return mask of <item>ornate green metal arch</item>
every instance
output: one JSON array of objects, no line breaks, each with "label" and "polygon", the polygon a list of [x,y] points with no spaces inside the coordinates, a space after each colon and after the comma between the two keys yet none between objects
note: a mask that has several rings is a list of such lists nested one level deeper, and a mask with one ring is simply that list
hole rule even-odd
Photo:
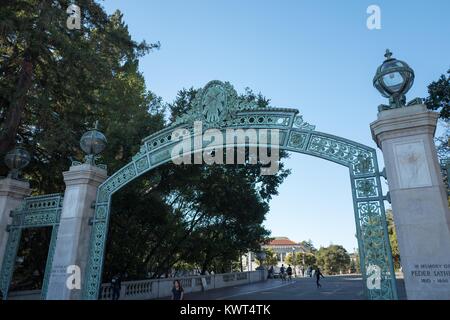
[{"label": "ornate green metal arch", "polygon": [[50,273],[54,254],[63,202],[63,197],[59,194],[52,194],[48,195],[27,197],[24,201],[22,207],[11,212],[12,222],[7,229],[9,233],[5,254],[0,273],[0,288],[6,300],[14,269],[16,260],[17,252],[21,238],[22,230],[26,228],[45,227],[53,227],[51,237],[47,258],[43,283],[41,291],[41,298],[45,299],[47,291]]},{"label": "ornate green metal arch", "polygon": [[[315,131],[315,127],[305,122],[296,109],[273,108],[258,108],[255,104],[242,101],[229,83],[223,83],[219,81],[211,81],[197,94],[190,111],[176,120],[173,125],[144,139],[140,151],[133,157],[131,162],[115,173],[99,186],[92,228],[88,268],[83,287],[83,299],[98,299],[110,211],[112,195],[132,180],[153,169],[171,160],[172,149],[177,142],[173,134],[177,129],[184,129],[193,137],[194,133],[193,122],[199,120],[204,122],[203,130],[210,128],[218,128],[224,135],[226,129],[247,129],[262,130],[279,129],[279,149],[306,154],[334,162],[349,168],[360,257],[361,269],[366,287],[366,294],[369,299],[397,299],[395,276],[388,236],[380,177],[376,154],[373,148],[339,137]],[[200,149],[207,149],[206,144]]]}]

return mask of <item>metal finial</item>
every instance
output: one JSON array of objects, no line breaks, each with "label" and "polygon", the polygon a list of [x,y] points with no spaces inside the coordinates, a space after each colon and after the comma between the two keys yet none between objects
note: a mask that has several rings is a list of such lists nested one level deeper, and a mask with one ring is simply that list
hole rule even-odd
[{"label": "metal finial", "polygon": [[386,51],[384,55],[384,56],[386,59],[386,60],[390,59],[393,53],[388,49],[386,49]]},{"label": "metal finial", "polygon": [[98,130],[98,125],[99,121],[97,119],[94,124],[94,129],[97,130]]}]

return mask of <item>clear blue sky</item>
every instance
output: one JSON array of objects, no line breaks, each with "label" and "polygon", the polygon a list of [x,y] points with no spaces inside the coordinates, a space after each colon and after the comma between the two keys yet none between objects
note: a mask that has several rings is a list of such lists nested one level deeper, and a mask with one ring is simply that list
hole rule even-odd
[{"label": "clear blue sky", "polygon": [[[428,84],[450,68],[450,0],[413,1],[401,0],[368,1],[364,0],[307,1],[225,0],[107,0],[102,3],[109,14],[118,8],[123,14],[133,39],[151,42],[161,41],[162,49],[142,58],[140,68],[144,75],[148,88],[168,102],[173,100],[178,90],[192,86],[199,87],[214,79],[230,81],[240,93],[247,86],[271,99],[272,106],[298,108],[306,121],[316,125],[317,130],[334,134],[375,147],[368,125],[376,119],[377,106],[385,101],[372,86],[372,79],[377,66],[382,62],[385,49],[390,47],[395,57],[407,61],[415,71],[417,81],[406,98],[425,97]],[[271,201],[271,210],[265,223],[274,236],[287,236],[296,241],[311,239],[315,245],[343,244],[349,251],[356,247],[355,226],[349,180],[347,169],[320,159],[293,153],[286,163],[293,173],[280,188],[280,195]],[[366,28],[367,7],[373,3],[381,7],[381,30],[370,30]],[[381,153],[379,153],[381,169],[383,167]]]}]

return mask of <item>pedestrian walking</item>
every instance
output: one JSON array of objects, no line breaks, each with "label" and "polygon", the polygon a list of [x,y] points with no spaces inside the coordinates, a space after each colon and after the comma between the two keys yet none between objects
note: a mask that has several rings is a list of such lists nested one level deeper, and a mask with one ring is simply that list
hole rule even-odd
[{"label": "pedestrian walking", "polygon": [[280,276],[282,281],[283,281],[287,280],[285,278],[285,268],[283,263],[280,269]]},{"label": "pedestrian walking", "polygon": [[322,287],[320,283],[320,277],[324,278],[323,274],[321,273],[320,268],[317,268],[316,273],[315,271],[316,281],[317,288],[321,288]]},{"label": "pedestrian walking", "polygon": [[272,266],[271,266],[268,271],[268,277],[269,279],[273,278],[274,271],[274,267]]},{"label": "pedestrian walking", "polygon": [[121,286],[121,275],[122,274],[118,273],[112,278],[111,282],[112,294],[112,300],[119,300],[120,296]]},{"label": "pedestrian walking", "polygon": [[290,265],[288,265],[288,269],[287,267],[286,271],[288,278],[289,281],[292,281],[292,269]]},{"label": "pedestrian walking", "polygon": [[179,280],[175,280],[173,283],[172,294],[172,300],[183,300],[184,295],[184,291],[182,287],[181,283]]}]

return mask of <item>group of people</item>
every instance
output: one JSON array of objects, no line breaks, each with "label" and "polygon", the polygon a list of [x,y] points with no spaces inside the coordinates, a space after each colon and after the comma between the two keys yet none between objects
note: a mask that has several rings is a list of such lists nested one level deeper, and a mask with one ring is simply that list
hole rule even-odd
[{"label": "group of people", "polygon": [[[279,274],[282,281],[292,281],[292,277],[293,271],[292,267],[289,264],[287,268],[285,268],[284,264],[281,265]],[[319,288],[321,287],[320,280],[322,278],[324,278],[323,274],[321,273],[320,268],[317,268],[314,273],[313,273],[316,279],[316,284],[318,289]],[[274,268],[272,265],[268,271],[268,277],[273,279],[274,275]],[[312,276],[311,272],[310,274],[309,272],[310,276]]]},{"label": "group of people", "polygon": [[[121,285],[122,277],[120,273],[119,273],[112,277],[111,281],[112,295],[112,300],[118,300],[120,297]],[[180,280],[173,281],[172,296],[172,300],[183,300],[184,295],[184,291]],[[292,281],[293,270],[289,264],[287,268],[284,267],[284,263],[280,268],[280,277],[284,283],[284,281]],[[317,288],[321,288],[320,279],[321,277],[324,278],[323,274],[321,273],[320,268],[317,268],[314,273],[316,278],[316,282]],[[273,266],[268,270],[269,274],[269,278],[272,278],[274,274],[274,269]]]},{"label": "group of people", "polygon": [[[111,282],[112,296],[112,300],[119,300],[120,296],[121,289],[122,275],[119,273],[112,277]],[[175,280],[174,282],[173,280],[172,296],[172,300],[183,300],[184,292],[182,285],[180,280]]]}]

